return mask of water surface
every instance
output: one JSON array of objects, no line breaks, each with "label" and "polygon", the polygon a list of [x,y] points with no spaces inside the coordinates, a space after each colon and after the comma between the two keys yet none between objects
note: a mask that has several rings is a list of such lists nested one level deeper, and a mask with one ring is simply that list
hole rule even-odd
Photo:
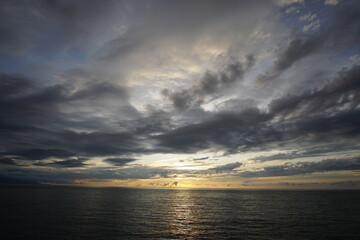
[{"label": "water surface", "polygon": [[0,239],[79,239],[237,239],[360,239],[360,191],[254,191],[232,190],[165,190],[143,189],[109,188],[92,188],[37,186],[0,186],[0,208],[1,228]]}]

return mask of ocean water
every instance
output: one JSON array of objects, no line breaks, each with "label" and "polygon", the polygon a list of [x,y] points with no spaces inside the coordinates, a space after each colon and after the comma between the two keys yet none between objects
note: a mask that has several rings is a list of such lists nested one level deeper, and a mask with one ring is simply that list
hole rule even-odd
[{"label": "ocean water", "polygon": [[232,190],[170,190],[106,188],[53,187],[48,186],[0,186],[0,239],[84,239],[88,240],[97,239],[343,239],[360,239],[360,191],[254,191]]}]

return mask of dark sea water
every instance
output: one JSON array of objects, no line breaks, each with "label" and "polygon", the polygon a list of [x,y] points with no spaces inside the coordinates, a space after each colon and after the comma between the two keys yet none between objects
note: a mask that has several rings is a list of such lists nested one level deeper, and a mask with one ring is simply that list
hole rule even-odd
[{"label": "dark sea water", "polygon": [[0,210],[1,226],[0,239],[85,239],[89,240],[96,239],[360,239],[360,191],[252,191],[230,190],[159,190],[115,188],[87,188],[65,187],[31,186],[0,186]]}]

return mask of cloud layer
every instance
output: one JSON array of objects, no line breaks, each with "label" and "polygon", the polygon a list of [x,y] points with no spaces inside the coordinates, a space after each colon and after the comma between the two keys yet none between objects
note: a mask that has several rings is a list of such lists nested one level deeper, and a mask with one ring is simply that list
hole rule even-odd
[{"label": "cloud layer", "polygon": [[308,1],[297,3],[290,1],[123,1],[43,1],[33,0],[25,2],[1,1],[0,15],[0,113],[0,181],[6,183],[13,182],[73,183],[91,181],[125,181],[131,179],[148,181],[146,186],[182,187],[182,180],[229,182],[233,187],[236,181],[284,176],[291,177],[333,172],[347,172],[338,182],[356,181],[360,138],[360,64],[358,60],[360,33],[360,7],[358,1]]}]

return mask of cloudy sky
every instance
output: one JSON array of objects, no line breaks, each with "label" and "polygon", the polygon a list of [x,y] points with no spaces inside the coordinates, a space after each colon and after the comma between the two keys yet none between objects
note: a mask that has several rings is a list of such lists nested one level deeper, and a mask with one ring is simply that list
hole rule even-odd
[{"label": "cloudy sky", "polygon": [[243,188],[360,188],[360,1],[343,0],[205,1],[156,0],[140,1],[87,1],[3,0],[0,10],[0,183],[30,183],[144,187]]}]

